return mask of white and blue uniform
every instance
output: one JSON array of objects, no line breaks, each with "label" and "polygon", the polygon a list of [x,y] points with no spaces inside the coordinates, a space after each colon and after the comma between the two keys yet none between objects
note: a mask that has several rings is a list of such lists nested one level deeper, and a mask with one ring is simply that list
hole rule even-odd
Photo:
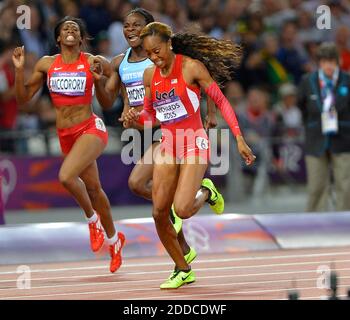
[{"label": "white and blue uniform", "polygon": [[144,70],[149,66],[153,64],[151,60],[147,58],[144,60],[136,62],[130,62],[128,61],[131,51],[131,47],[126,52],[124,57],[119,67],[119,73],[121,80],[125,86],[129,101],[130,107],[137,107],[143,105],[143,102],[145,94],[145,89],[143,83],[143,78]]}]

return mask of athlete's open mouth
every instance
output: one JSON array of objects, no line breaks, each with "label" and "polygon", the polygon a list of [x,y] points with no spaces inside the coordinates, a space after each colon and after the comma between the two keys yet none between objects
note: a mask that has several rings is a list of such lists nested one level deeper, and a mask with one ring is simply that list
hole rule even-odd
[{"label": "athlete's open mouth", "polygon": [[163,60],[157,60],[153,62],[158,66],[161,66],[163,64]]},{"label": "athlete's open mouth", "polygon": [[137,41],[139,38],[139,36],[135,35],[129,35],[128,38],[130,41]]}]

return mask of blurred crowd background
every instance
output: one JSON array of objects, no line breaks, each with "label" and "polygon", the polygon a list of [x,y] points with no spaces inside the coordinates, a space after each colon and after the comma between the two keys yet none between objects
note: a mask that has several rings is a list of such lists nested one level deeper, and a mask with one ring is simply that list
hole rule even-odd
[{"label": "blurred crowd background", "polygon": [[[9,0],[0,2],[0,155],[47,155],[60,153],[54,125],[55,113],[48,96],[47,88],[43,88],[27,106],[17,106],[14,94],[14,70],[11,59],[13,49],[19,45],[25,45],[27,74],[29,76],[36,61],[44,55],[58,53],[53,34],[54,26],[59,19],[67,15],[79,17],[84,20],[93,39],[87,44],[86,51],[104,56],[109,59],[123,52],[128,47],[123,35],[123,18],[128,11],[137,6],[149,10],[156,20],[169,24],[175,32],[183,29],[200,31],[215,37],[229,39],[244,46],[244,56],[240,68],[234,71],[235,80],[225,84],[224,92],[236,111],[247,142],[253,149],[259,160],[253,168],[240,170],[247,179],[246,187],[259,193],[259,185],[250,181],[261,175],[260,181],[264,181],[279,171],[283,183],[305,182],[301,168],[292,168],[301,165],[303,158],[303,134],[302,117],[297,105],[297,87],[303,74],[317,70],[316,51],[320,43],[327,41],[335,42],[340,53],[342,70],[350,72],[350,1],[288,0],[82,0],[47,0],[27,1]],[[109,129],[111,138],[106,152],[120,152],[122,146],[120,139],[122,128],[117,119],[122,110],[122,103],[120,98],[111,110],[103,111],[95,99],[94,106],[95,112],[103,117]],[[31,7],[31,29],[20,30],[15,26],[19,15],[15,12],[22,3]],[[317,29],[317,7],[323,4],[328,5],[331,12],[331,29]],[[227,128],[218,112],[218,128]],[[259,167],[263,168],[260,175]]]}]

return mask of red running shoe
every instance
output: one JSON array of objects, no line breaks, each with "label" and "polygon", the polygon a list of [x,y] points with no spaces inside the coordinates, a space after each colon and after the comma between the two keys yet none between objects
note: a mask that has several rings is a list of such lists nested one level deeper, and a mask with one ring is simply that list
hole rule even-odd
[{"label": "red running shoe", "polygon": [[118,240],[113,244],[109,246],[111,259],[110,268],[110,272],[113,273],[119,269],[122,263],[122,259],[121,252],[125,242],[125,237],[123,233],[119,232],[118,233]]},{"label": "red running shoe", "polygon": [[100,218],[98,215],[98,220],[94,223],[89,223],[90,239],[90,243],[92,251],[95,252],[99,251],[102,246],[104,242],[104,232],[103,228],[101,224]]}]

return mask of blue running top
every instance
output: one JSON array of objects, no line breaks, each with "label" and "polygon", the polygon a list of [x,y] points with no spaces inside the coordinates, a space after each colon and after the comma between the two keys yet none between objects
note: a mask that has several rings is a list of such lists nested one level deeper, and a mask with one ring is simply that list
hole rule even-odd
[{"label": "blue running top", "polygon": [[129,101],[130,107],[135,107],[143,105],[145,91],[143,83],[143,74],[145,69],[149,66],[153,64],[151,60],[147,58],[141,61],[137,62],[128,62],[128,59],[131,52],[131,47],[126,52],[124,57],[119,67],[119,74],[122,82],[125,86]]}]

